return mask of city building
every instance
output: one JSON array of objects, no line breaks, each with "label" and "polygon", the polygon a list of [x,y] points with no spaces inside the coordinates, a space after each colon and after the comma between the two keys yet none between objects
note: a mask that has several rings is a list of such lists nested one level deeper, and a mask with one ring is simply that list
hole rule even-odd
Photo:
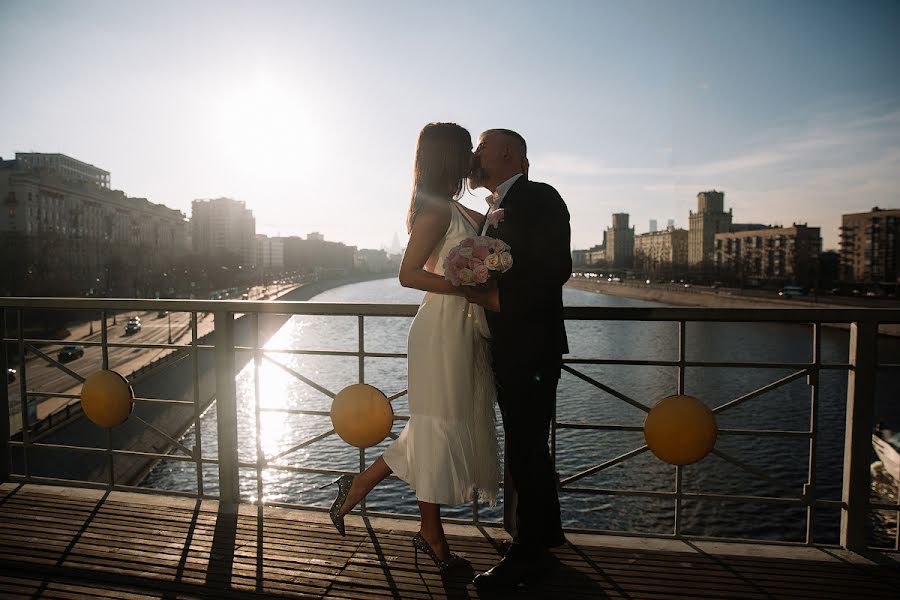
[{"label": "city building", "polygon": [[614,267],[628,268],[632,267],[633,261],[635,236],[633,227],[629,227],[629,215],[625,213],[614,213],[612,217],[612,226],[607,228],[606,239],[606,260],[609,266]]},{"label": "city building", "polygon": [[714,241],[715,265],[720,271],[734,276],[743,283],[790,282],[806,285],[816,281],[818,258],[822,248],[822,241],[819,227],[809,227],[805,224],[795,224],[791,227],[773,227],[716,234]]},{"label": "city building", "polygon": [[256,263],[255,221],[252,211],[247,209],[244,202],[228,198],[200,199],[192,201],[191,236],[194,251],[200,255],[204,260],[225,265],[244,266],[252,266]]},{"label": "city building", "polygon": [[586,268],[590,268],[606,264],[606,245],[605,244],[596,245],[588,249],[576,250],[572,250],[572,257],[573,269]]},{"label": "city building", "polygon": [[657,220],[655,219],[650,219],[649,224],[649,230],[647,230],[651,233],[659,231],[658,230]]},{"label": "city building", "polygon": [[697,212],[690,211],[689,216],[688,262],[689,266],[701,266],[711,264],[715,259],[715,236],[719,233],[729,232],[732,224],[732,211],[724,212],[724,192],[712,190],[702,192],[697,195]]},{"label": "city building", "polygon": [[274,237],[271,238],[262,234],[256,234],[256,258],[255,263],[257,268],[266,270],[279,271],[284,268],[284,243],[282,238]]},{"label": "city building", "polygon": [[663,231],[654,231],[636,236],[634,243],[634,259],[635,267],[646,272],[650,272],[669,267],[686,267],[688,262],[688,241],[689,231],[682,229],[676,229],[672,226]]},{"label": "city building", "polygon": [[327,271],[348,272],[353,270],[355,266],[356,247],[337,242],[326,241],[320,233],[314,232],[307,235],[306,239],[296,236],[283,238],[285,268],[289,270],[312,271]]},{"label": "city building", "polygon": [[843,214],[840,232],[840,278],[846,281],[881,283],[900,283],[900,209],[882,209],[875,206],[870,212],[861,213]]},{"label": "city building", "polygon": [[394,272],[394,260],[393,262],[385,249],[359,249],[355,255],[355,269],[359,271],[374,273],[389,272]]},{"label": "city building", "polygon": [[162,275],[175,260],[184,257],[187,240],[187,224],[183,212],[140,198],[129,197],[122,191],[109,189],[111,173],[62,154],[17,153],[14,160],[0,160],[0,201],[4,208],[0,222],[0,255],[0,293],[28,292],[38,294],[129,293],[156,274]]}]

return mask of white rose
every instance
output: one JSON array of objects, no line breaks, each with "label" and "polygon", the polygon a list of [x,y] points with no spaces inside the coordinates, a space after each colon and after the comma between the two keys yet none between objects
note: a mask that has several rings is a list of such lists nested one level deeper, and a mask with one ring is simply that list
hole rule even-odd
[{"label": "white rose", "polygon": [[464,268],[458,272],[458,277],[461,285],[475,285],[475,275],[472,269]]},{"label": "white rose", "polygon": [[485,266],[490,270],[497,270],[501,265],[501,261],[500,256],[496,253],[491,253],[483,261]]},{"label": "white rose", "polygon": [[499,256],[501,267],[501,272],[504,272],[510,268],[513,264],[513,259],[511,253],[504,251],[499,254]]}]

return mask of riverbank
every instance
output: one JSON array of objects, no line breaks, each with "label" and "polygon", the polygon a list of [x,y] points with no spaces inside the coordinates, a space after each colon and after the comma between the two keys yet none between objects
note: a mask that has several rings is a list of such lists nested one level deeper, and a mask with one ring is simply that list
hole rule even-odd
[{"label": "riverbank", "polygon": [[[714,290],[710,288],[686,288],[684,291],[656,285],[644,285],[639,283],[617,282],[610,282],[594,279],[572,278],[567,282],[566,287],[590,292],[660,303],[668,305],[713,308],[791,308],[795,309],[812,308],[836,308],[845,309],[849,306],[818,301],[814,302],[798,298],[786,299],[766,298],[740,295],[727,291]],[[880,333],[894,337],[900,337],[900,324],[881,325]],[[840,324],[828,325],[842,329],[848,329],[848,325]]]}]

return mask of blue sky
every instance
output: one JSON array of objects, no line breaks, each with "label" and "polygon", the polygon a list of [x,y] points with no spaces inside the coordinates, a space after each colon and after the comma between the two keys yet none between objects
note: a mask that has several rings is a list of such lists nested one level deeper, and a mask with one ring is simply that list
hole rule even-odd
[{"label": "blue sky", "polygon": [[[16,151],[63,152],[111,171],[113,187],[189,212],[191,199],[225,195],[244,200],[255,212],[260,233],[289,235],[321,230],[327,238],[375,248],[403,235],[415,139],[421,125],[434,120],[458,121],[474,133],[497,126],[517,129],[528,139],[532,178],[554,184],[569,204],[575,248],[598,244],[613,212],[628,212],[639,234],[647,230],[650,217],[685,227],[699,190],[722,189],[737,221],[821,225],[826,247],[836,247],[840,214],[900,204],[900,2],[769,2],[396,2],[61,2],[0,0],[0,52],[4,59],[0,115],[0,156],[9,157]],[[479,189],[464,202],[479,209],[485,192]]]}]

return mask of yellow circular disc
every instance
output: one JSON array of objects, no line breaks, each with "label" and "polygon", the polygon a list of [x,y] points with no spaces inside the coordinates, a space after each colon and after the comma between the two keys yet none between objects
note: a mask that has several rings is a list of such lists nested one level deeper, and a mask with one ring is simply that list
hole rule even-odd
[{"label": "yellow circular disc", "polygon": [[646,442],[653,454],[665,462],[675,465],[685,465],[693,463],[705,457],[714,447],[718,432],[714,415],[708,406],[696,398],[685,395],[672,395],[659,400],[651,409],[644,422],[644,433]]},{"label": "yellow circular disc", "polygon": [[133,410],[133,390],[124,377],[115,371],[107,370],[101,370],[90,375],[86,378],[81,391],[81,404],[83,412],[92,422],[102,427],[114,427],[124,422]]},{"label": "yellow circular disc", "polygon": [[335,432],[348,444],[361,448],[367,448],[375,445],[385,439],[389,433],[393,422],[393,410],[385,394],[373,386],[365,384],[354,384],[344,388],[334,398],[331,409],[331,418]]}]

